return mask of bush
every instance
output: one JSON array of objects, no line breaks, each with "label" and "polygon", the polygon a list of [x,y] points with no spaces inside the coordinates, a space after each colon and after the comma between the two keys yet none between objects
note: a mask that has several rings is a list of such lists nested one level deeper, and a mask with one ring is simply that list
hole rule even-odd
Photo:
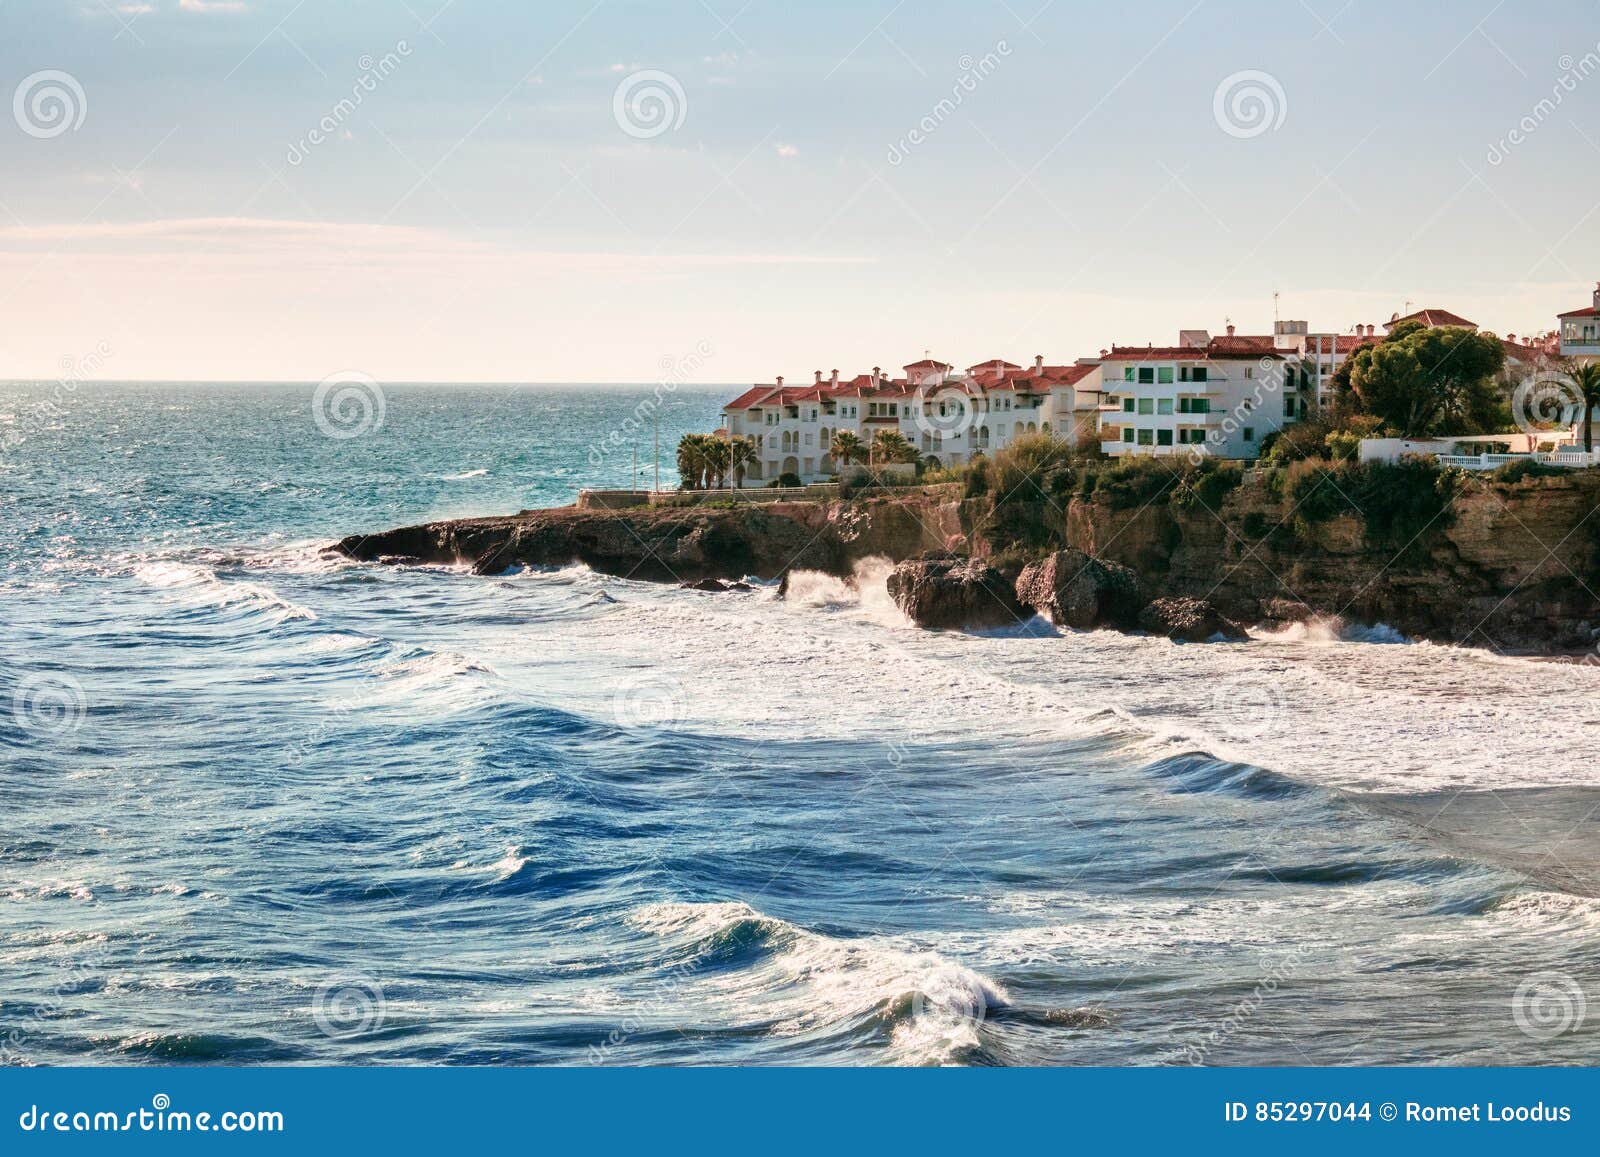
[{"label": "bush", "polygon": [[1243,469],[1236,465],[1220,463],[1211,458],[1204,458],[1186,469],[1178,487],[1173,493],[1171,499],[1173,505],[1181,509],[1189,509],[1198,505],[1215,512],[1220,506],[1225,496],[1242,483]]},{"label": "bush", "polygon": [[798,488],[803,487],[804,483],[798,475],[791,472],[782,473],[777,479],[767,482],[767,488]]},{"label": "bush", "polygon": [[1030,434],[1022,437],[996,453],[988,469],[988,485],[996,492],[999,501],[1007,501],[1013,496],[1025,500],[1038,498],[1040,490],[1048,493],[1052,475],[1063,469],[1070,469],[1073,461],[1073,448],[1069,443],[1047,434]]},{"label": "bush", "polygon": [[1281,497],[1294,509],[1293,522],[1296,532],[1305,537],[1310,527],[1352,512],[1363,519],[1368,544],[1392,548],[1408,548],[1427,531],[1447,526],[1447,508],[1459,485],[1459,472],[1443,470],[1434,459],[1408,456],[1397,462],[1335,463],[1325,459],[1304,459],[1291,466],[1280,481]]},{"label": "bush", "polygon": [[1531,458],[1517,460],[1506,463],[1493,471],[1491,477],[1495,482],[1503,484],[1515,484],[1529,477],[1549,477],[1565,474],[1564,468],[1547,465]]},{"label": "bush", "polygon": [[989,463],[981,453],[974,456],[965,470],[963,481],[963,498],[981,497],[989,492]]},{"label": "bush", "polygon": [[1245,514],[1241,524],[1241,528],[1246,536],[1255,539],[1259,539],[1265,537],[1270,528],[1265,514],[1259,510],[1251,510]]}]

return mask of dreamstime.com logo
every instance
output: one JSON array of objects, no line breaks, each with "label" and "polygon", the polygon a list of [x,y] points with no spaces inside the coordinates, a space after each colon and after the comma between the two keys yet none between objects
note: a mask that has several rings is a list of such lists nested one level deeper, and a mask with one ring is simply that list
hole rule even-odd
[{"label": "dreamstime.com logo", "polygon": [[312,401],[313,418],[319,430],[329,438],[343,440],[357,438],[381,429],[386,415],[386,399],[380,384],[368,375],[347,369],[328,376],[318,383]]},{"label": "dreamstime.com logo", "polygon": [[613,717],[620,727],[669,727],[678,722],[685,715],[685,694],[683,685],[675,679],[658,673],[649,673],[626,681],[616,691],[613,698]]},{"label": "dreamstime.com logo", "polygon": [[363,975],[346,975],[333,978],[321,985],[314,996],[312,1007],[313,1018],[321,1031],[330,1038],[349,1038],[377,1031],[383,1024],[387,1013],[383,989],[373,978]]},{"label": "dreamstime.com logo", "polygon": [[948,965],[936,969],[920,981],[912,996],[910,1014],[911,1020],[920,1030],[931,1031],[940,1035],[953,1035],[968,1030],[974,1031],[985,1021],[989,1008],[989,997],[982,984],[970,973],[960,968]]},{"label": "dreamstime.com logo", "polygon": [[35,674],[23,678],[15,688],[12,699],[12,717],[21,730],[51,740],[58,740],[80,728],[86,714],[87,699],[82,685],[70,676],[54,674]]},{"label": "dreamstime.com logo", "polygon": [[964,390],[949,383],[931,387],[919,387],[914,394],[916,404],[915,425],[923,435],[945,439],[957,439],[974,426],[979,411],[987,396],[982,388],[974,384]]},{"label": "dreamstime.com logo", "polygon": [[677,78],[663,71],[651,69],[633,72],[620,82],[613,95],[613,116],[618,126],[631,137],[642,140],[654,138],[681,127],[686,118],[687,102],[685,91]]},{"label": "dreamstime.com logo", "polygon": [[1582,394],[1574,380],[1566,374],[1545,370],[1524,380],[1513,389],[1511,409],[1516,426],[1525,433],[1548,432],[1554,428],[1570,424],[1581,411]]},{"label": "dreamstime.com logo", "polygon": [[1228,135],[1242,139],[1257,137],[1282,126],[1287,116],[1287,101],[1285,91],[1277,78],[1266,72],[1252,69],[1235,72],[1224,78],[1215,89],[1213,99],[1213,113],[1216,123]]},{"label": "dreamstime.com logo", "polygon": [[65,71],[50,69],[33,73],[23,79],[15,90],[13,98],[13,115],[16,123],[27,135],[40,139],[50,139],[81,128],[87,113],[87,99],[83,87],[75,77]]},{"label": "dreamstime.com logo", "polygon": [[1516,988],[1511,1001],[1512,1018],[1519,1029],[1532,1040],[1545,1041],[1578,1029],[1585,1019],[1587,1010],[1586,994],[1576,979],[1564,973],[1540,972],[1527,977]]},{"label": "dreamstime.com logo", "polygon": [[1230,740],[1239,741],[1259,738],[1272,732],[1282,720],[1288,708],[1283,691],[1270,676],[1252,673],[1224,679],[1214,687],[1209,715],[1206,722],[1209,729]]}]

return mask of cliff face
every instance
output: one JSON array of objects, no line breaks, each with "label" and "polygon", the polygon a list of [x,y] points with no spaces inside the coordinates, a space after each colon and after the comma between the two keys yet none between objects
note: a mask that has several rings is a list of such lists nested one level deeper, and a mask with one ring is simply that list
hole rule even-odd
[{"label": "cliff face", "polygon": [[875,554],[908,559],[931,549],[966,545],[956,506],[918,498],[819,503],[779,503],[722,507],[638,508],[621,511],[562,509],[526,511],[514,516],[446,521],[345,538],[336,547],[341,553],[364,560],[469,564],[480,573],[496,573],[513,565],[557,566],[579,561],[602,573],[660,581],[690,581],[704,578],[779,577],[792,568],[848,575],[855,561]]},{"label": "cliff face", "polygon": [[[1600,618],[1600,503],[1600,471],[1505,484],[1472,478],[1444,516],[1405,544],[1376,543],[1358,515],[1295,530],[1292,510],[1255,480],[1230,491],[1214,511],[1161,502],[1121,511],[1096,498],[1032,511],[1037,537],[1133,568],[1147,596],[1207,598],[1229,617],[1251,623],[1274,617],[1283,602],[1357,622],[1383,622],[1413,636],[1519,652],[1574,651],[1594,647]],[[875,555],[899,562],[936,549],[995,555],[994,528],[1017,512],[995,512],[988,500],[926,494],[917,497],[608,511],[565,509],[430,524],[344,539],[337,549],[359,559],[469,563],[482,574],[515,565],[563,565],[578,560],[604,573],[661,581],[780,576],[794,568],[849,575],[856,560]]]},{"label": "cliff face", "polygon": [[1293,530],[1293,511],[1258,482],[1248,482],[1228,495],[1214,514],[1202,508],[1176,509],[1163,503],[1137,510],[1115,511],[1100,503],[1075,501],[1068,510],[1066,536],[1072,546],[1132,566],[1155,593],[1208,597],[1226,613],[1249,622],[1270,617],[1272,600],[1303,602],[1317,612],[1366,623],[1385,622],[1410,635],[1511,651],[1575,650],[1594,646],[1600,615],[1600,473],[1575,473],[1505,485],[1472,477],[1436,523],[1402,543],[1374,543],[1360,516],[1345,515],[1320,525]]}]

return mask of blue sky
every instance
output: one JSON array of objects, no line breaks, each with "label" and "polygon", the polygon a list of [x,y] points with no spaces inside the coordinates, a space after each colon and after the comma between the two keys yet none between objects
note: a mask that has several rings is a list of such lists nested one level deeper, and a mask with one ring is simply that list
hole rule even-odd
[{"label": "blue sky", "polygon": [[[903,364],[930,350],[962,365],[996,355],[1066,362],[1112,343],[1171,342],[1180,327],[1266,331],[1276,290],[1283,314],[1338,332],[1415,304],[1452,308],[1501,333],[1545,330],[1600,278],[1600,34],[1590,4],[1301,2],[1007,3],[538,3],[246,0],[3,0],[0,5],[0,176],[0,377],[55,377],[66,367],[100,378],[307,379],[350,368],[387,380],[652,381],[692,357],[694,379],[735,382]],[[655,86],[669,113],[659,126],[625,96]],[[1255,120],[1226,101],[1241,85],[1265,96],[1265,120]],[[68,126],[28,99],[52,84],[67,97]]]}]

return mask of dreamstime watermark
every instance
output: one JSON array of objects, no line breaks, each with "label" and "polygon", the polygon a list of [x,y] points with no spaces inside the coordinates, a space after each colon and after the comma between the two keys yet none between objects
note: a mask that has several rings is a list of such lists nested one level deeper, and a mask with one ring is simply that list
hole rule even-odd
[{"label": "dreamstime watermark", "polygon": [[613,94],[612,109],[615,122],[627,135],[640,140],[652,139],[682,127],[687,114],[687,99],[684,89],[676,77],[662,70],[649,69],[632,72],[619,83]]},{"label": "dreamstime watermark", "polygon": [[999,40],[991,51],[976,59],[969,54],[963,54],[957,61],[959,73],[952,86],[950,96],[942,98],[904,135],[890,145],[886,159],[891,166],[899,166],[915,148],[926,142],[964,103],[968,96],[976,92],[982,81],[994,73],[999,67],[1002,60],[1012,53],[1007,41]]},{"label": "dreamstime watermark", "polygon": [[1538,372],[1518,383],[1512,393],[1511,407],[1513,419],[1518,428],[1525,433],[1548,433],[1570,424],[1581,416],[1583,402],[1582,391],[1571,377],[1563,373],[1548,370]]},{"label": "dreamstime watermark", "polygon": [[15,1019],[0,1037],[0,1066],[20,1066],[32,1063],[25,1049],[30,1038],[45,1033],[49,1021],[58,1016],[79,987],[90,983],[105,972],[107,962],[104,953],[71,962],[46,999],[34,1005],[26,1016]]},{"label": "dreamstime watermark", "polygon": [[1580,983],[1569,974],[1547,971],[1528,976],[1516,987],[1511,1000],[1511,1012],[1514,1023],[1526,1036],[1538,1041],[1547,1041],[1569,1032],[1574,1032],[1583,1024],[1587,1011],[1586,993]]},{"label": "dreamstime watermark", "polygon": [[661,673],[652,672],[636,676],[623,682],[614,693],[612,701],[612,713],[616,724],[625,727],[670,727],[684,717],[686,707],[685,686],[677,678]]},{"label": "dreamstime watermark", "polygon": [[61,374],[53,383],[48,396],[26,411],[19,419],[0,433],[0,453],[9,452],[26,441],[34,427],[62,419],[67,414],[66,403],[76,392],[81,382],[98,374],[112,355],[111,345],[102,339],[96,343],[89,353],[80,357],[65,355],[60,359]]},{"label": "dreamstime watermark", "polygon": [[1508,158],[1512,150],[1530,138],[1563,104],[1566,96],[1576,91],[1581,82],[1600,69],[1600,44],[1577,60],[1570,54],[1563,54],[1557,61],[1559,74],[1551,89],[1551,95],[1540,99],[1516,124],[1490,146],[1485,160],[1492,166],[1498,166]]},{"label": "dreamstime watermark", "polygon": [[1239,1000],[1217,1025],[1198,1041],[1187,1045],[1164,1058],[1172,1062],[1204,1065],[1213,1050],[1225,1043],[1254,1020],[1268,1000],[1305,967],[1309,957],[1318,950],[1316,945],[1304,941],[1283,958],[1263,962],[1261,972],[1248,995]]},{"label": "dreamstime watermark", "polygon": [[12,714],[14,722],[24,732],[52,741],[59,741],[77,730],[82,724],[87,712],[87,697],[81,684],[70,676],[58,674],[34,674],[23,677],[14,689],[12,697]]},{"label": "dreamstime watermark", "polygon": [[1210,708],[1206,721],[1208,729],[1229,740],[1240,741],[1260,738],[1274,731],[1283,720],[1287,712],[1287,702],[1283,690],[1268,674],[1247,673],[1220,680],[1213,689]]},{"label": "dreamstime watermark", "polygon": [[[664,355],[661,360],[661,375],[650,396],[640,401],[625,419],[589,448],[587,459],[592,468],[599,468],[611,454],[633,446],[638,436],[649,428],[667,398],[682,385],[693,381],[714,354],[711,343],[701,340],[690,353],[679,356]],[[632,479],[630,487],[637,484],[637,479]]]},{"label": "dreamstime watermark", "polygon": [[358,438],[381,429],[386,416],[386,399],[382,387],[374,378],[358,371],[346,370],[330,375],[322,380],[315,389],[312,402],[313,419],[318,429],[328,438],[339,440]]},{"label": "dreamstime watermark", "polygon": [[600,1065],[609,1063],[612,1050],[623,1047],[630,1038],[645,1027],[648,1012],[677,1007],[680,1003],[676,998],[681,987],[693,983],[698,966],[697,959],[691,958],[678,961],[652,981],[652,991],[632,1006],[638,1010],[625,1016],[600,1043],[589,1046],[587,1053],[590,1063]]},{"label": "dreamstime watermark", "polygon": [[386,1016],[386,1003],[383,990],[376,980],[364,974],[352,974],[334,977],[320,985],[313,998],[312,1015],[319,1029],[327,1036],[338,1039],[349,1038],[375,1032],[381,1028]]},{"label": "dreamstime watermark", "polygon": [[24,133],[38,139],[51,139],[82,127],[87,113],[87,97],[82,85],[72,74],[61,70],[50,69],[35,72],[24,78],[14,92],[12,107],[15,122]]},{"label": "dreamstime watermark", "polygon": [[986,1020],[990,1004],[990,994],[977,976],[969,971],[954,965],[943,965],[921,978],[912,994],[909,1019],[918,1032],[943,1037],[957,1036],[976,1031]]},{"label": "dreamstime watermark", "polygon": [[363,54],[357,61],[360,72],[351,87],[351,95],[340,100],[326,113],[306,135],[290,145],[286,159],[291,166],[298,166],[306,160],[311,150],[333,137],[359,109],[368,95],[376,92],[381,83],[396,72],[404,59],[413,52],[407,40],[398,40],[394,49],[375,60],[370,54]]},{"label": "dreamstime watermark", "polygon": [[915,407],[913,414],[914,424],[925,438],[931,438],[940,444],[946,439],[958,440],[975,426],[979,412],[987,406],[988,395],[977,382],[968,380],[961,383],[944,382],[934,386],[919,386],[913,396]]},{"label": "dreamstime watermark", "polygon": [[1282,85],[1275,76],[1264,71],[1249,69],[1232,73],[1220,81],[1213,94],[1213,116],[1218,126],[1228,135],[1242,139],[1253,138],[1282,127],[1287,115],[1287,98]]},{"label": "dreamstime watermark", "polygon": [[[1261,373],[1251,378],[1254,383],[1248,396],[1240,399],[1221,419],[1216,426],[1208,430],[1203,441],[1186,444],[1191,464],[1196,464],[1211,453],[1213,447],[1222,447],[1233,434],[1249,429],[1254,435],[1255,423],[1263,420],[1261,415],[1270,411],[1265,407],[1269,397],[1284,394],[1287,370],[1281,359],[1263,355],[1255,368]],[[1209,422],[1210,410],[1201,416]]]}]

